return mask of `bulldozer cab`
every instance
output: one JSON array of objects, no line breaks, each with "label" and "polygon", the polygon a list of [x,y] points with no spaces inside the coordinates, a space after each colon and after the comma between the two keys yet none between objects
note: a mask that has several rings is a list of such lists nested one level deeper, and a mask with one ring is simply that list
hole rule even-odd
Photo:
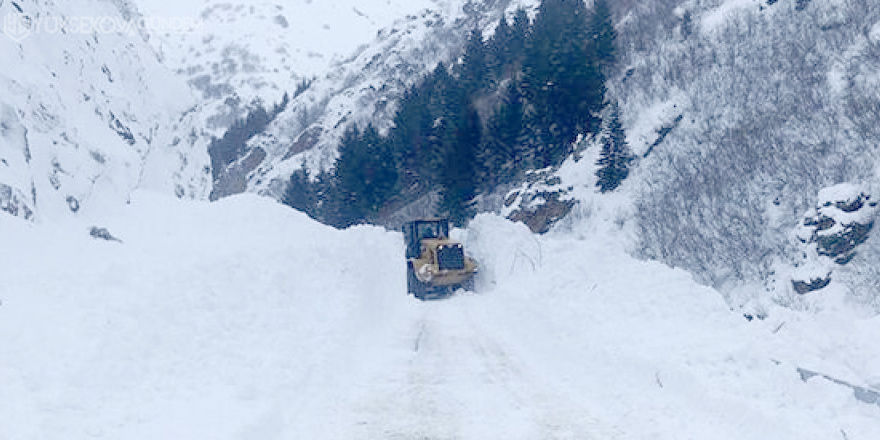
[{"label": "bulldozer cab", "polygon": [[406,258],[417,258],[421,252],[421,246],[422,240],[429,239],[448,239],[449,235],[449,222],[445,219],[434,219],[430,220],[418,220],[409,222],[405,224],[403,230],[407,246]]}]

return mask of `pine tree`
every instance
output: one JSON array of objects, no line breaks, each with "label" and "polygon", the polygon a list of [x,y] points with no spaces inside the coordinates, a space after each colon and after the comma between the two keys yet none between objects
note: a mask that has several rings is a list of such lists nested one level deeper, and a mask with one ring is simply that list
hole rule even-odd
[{"label": "pine tree", "polygon": [[513,56],[510,51],[513,32],[508,23],[506,17],[502,17],[497,26],[494,34],[487,44],[487,69],[490,79],[493,84],[497,84],[509,75],[508,69],[512,62]]},{"label": "pine tree", "polygon": [[297,170],[292,174],[282,202],[287,205],[295,209],[303,212],[313,217],[316,217],[316,210],[318,202],[317,193],[315,186],[311,181],[311,176],[308,168],[303,167]]},{"label": "pine tree", "polygon": [[363,134],[361,142],[367,150],[367,161],[363,165],[365,180],[364,197],[369,213],[376,214],[388,201],[394,194],[398,184],[398,168],[390,141],[382,137],[372,125],[368,125]]},{"label": "pine tree", "polygon": [[592,46],[596,59],[604,68],[609,69],[614,67],[616,63],[616,50],[615,46],[616,34],[610,9],[606,0],[594,0],[592,13],[590,17],[588,29]]},{"label": "pine tree", "polygon": [[525,9],[519,8],[515,13],[513,23],[511,27],[511,34],[509,52],[513,56],[516,69],[521,69],[522,64],[525,54],[526,43],[530,35],[531,29],[531,21]]},{"label": "pine tree", "polygon": [[366,162],[367,151],[362,144],[359,130],[355,127],[351,127],[344,133],[339,150],[339,157],[336,162],[335,169],[336,180],[340,198],[351,207],[356,208],[356,215],[360,217],[366,214],[364,207],[362,194],[365,178],[361,164]]},{"label": "pine tree", "polygon": [[339,157],[336,164],[336,173],[338,189],[342,200],[350,205],[359,218],[375,215],[394,193],[398,183],[398,169],[390,142],[382,138],[371,124],[362,134],[355,128],[347,130],[343,138]]},{"label": "pine tree", "polygon": [[440,208],[456,224],[460,225],[471,216],[472,200],[476,194],[475,161],[475,153],[480,143],[482,126],[477,111],[472,106],[468,106],[463,110],[463,114],[458,125],[455,129],[454,143],[448,152],[442,173],[442,186]]},{"label": "pine tree", "polygon": [[481,185],[490,190],[496,185],[510,179],[515,171],[524,169],[523,164],[519,160],[517,153],[522,141],[524,114],[522,95],[516,84],[510,84],[505,90],[504,99],[498,110],[489,122],[478,157],[478,161],[481,169]]},{"label": "pine tree", "polygon": [[460,84],[459,88],[463,94],[469,95],[484,88],[488,85],[488,70],[487,66],[488,50],[483,38],[482,32],[477,28],[470,33],[462,59],[462,63],[458,67]]},{"label": "pine tree", "polygon": [[604,97],[604,80],[589,42],[588,13],[583,0],[544,0],[539,7],[528,43],[524,69],[523,87],[530,105],[531,142],[541,147],[536,156],[541,166],[553,165],[562,161],[570,151],[570,145],[579,133],[593,130],[596,123],[596,115],[601,108]]},{"label": "pine tree", "polygon": [[[392,147],[401,168],[399,172],[404,187],[408,188],[413,186],[420,187],[428,184],[425,166],[426,158],[430,149],[426,135],[432,124],[433,119],[430,108],[430,85],[420,85],[412,88],[406,92],[399,105],[399,109],[394,118],[394,127],[390,134]],[[441,65],[434,73],[435,77],[438,71],[446,71]]]},{"label": "pine tree", "polygon": [[627,178],[631,164],[635,158],[626,142],[624,131],[619,120],[619,110],[615,103],[609,114],[606,132],[600,157],[597,162],[599,168],[596,172],[597,179],[597,186],[602,193],[613,191]]}]

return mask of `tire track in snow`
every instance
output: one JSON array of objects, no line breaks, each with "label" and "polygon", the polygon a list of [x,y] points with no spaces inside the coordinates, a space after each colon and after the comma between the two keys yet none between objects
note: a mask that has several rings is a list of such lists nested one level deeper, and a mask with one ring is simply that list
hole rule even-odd
[{"label": "tire track in snow", "polygon": [[473,315],[479,313],[477,309],[469,309],[465,315],[475,337],[474,342],[477,351],[485,361],[485,365],[491,369],[493,378],[498,380],[512,400],[519,404],[531,414],[536,436],[530,438],[553,439],[578,439],[609,438],[608,433],[599,426],[597,422],[589,417],[589,411],[578,406],[572,399],[545,384],[540,375],[528,370],[525,362],[513,356],[510,350],[504,349],[510,342],[498,340],[486,327],[485,322],[492,318],[484,315],[475,320]]},{"label": "tire track in snow", "polygon": [[481,322],[486,317],[471,309],[475,302],[470,298],[453,298],[449,300],[421,304],[416,314],[410,318],[409,356],[402,365],[390,365],[379,376],[369,379],[372,385],[365,400],[353,403],[361,419],[353,434],[359,438],[420,439],[576,439],[607,438],[603,430],[588,416],[588,412],[574,404],[573,400],[546,386],[540,378],[524,367],[520,359],[511,356],[504,343],[492,336]]}]

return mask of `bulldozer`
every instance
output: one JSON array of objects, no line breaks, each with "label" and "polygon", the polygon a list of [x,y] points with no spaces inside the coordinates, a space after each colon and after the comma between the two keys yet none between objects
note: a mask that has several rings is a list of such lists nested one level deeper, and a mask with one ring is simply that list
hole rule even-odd
[{"label": "bulldozer", "polygon": [[451,296],[457,289],[473,290],[475,276],[478,271],[477,264],[465,254],[463,245],[449,238],[449,219],[421,219],[408,222],[402,227],[406,243],[407,273],[408,292],[421,300],[439,299]]}]

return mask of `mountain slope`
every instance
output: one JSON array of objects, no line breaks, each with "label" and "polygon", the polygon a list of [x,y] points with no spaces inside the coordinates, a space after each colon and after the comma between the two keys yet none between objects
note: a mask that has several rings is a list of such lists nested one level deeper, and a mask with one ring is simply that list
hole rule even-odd
[{"label": "mountain slope", "polygon": [[[489,0],[483,1],[448,0],[394,1],[368,4],[348,1],[276,3],[259,1],[239,2],[208,1],[180,6],[164,0],[141,0],[137,3],[146,14],[197,16],[201,24],[199,32],[152,36],[151,42],[163,56],[166,63],[177,71],[203,100],[198,116],[202,122],[197,134],[200,148],[212,148],[215,159],[213,199],[244,191],[264,193],[280,198],[292,172],[305,165],[313,169],[331,168],[336,156],[336,147],[346,127],[371,123],[387,130],[402,92],[442,61],[447,62],[459,54],[468,30],[493,26],[503,12],[519,6],[533,7],[534,1]],[[232,144],[212,144],[213,138],[221,138],[234,123],[261,108],[269,109],[282,101],[286,94],[290,99],[285,109],[266,126],[247,133],[245,143],[236,138]]]},{"label": "mountain slope", "polygon": [[[348,122],[387,124],[397,95],[438,61],[452,57],[469,25],[492,15],[510,2],[473,3],[452,1],[388,2],[366,6],[348,2],[287,4],[251,3],[80,0],[72,3],[0,1],[0,12],[16,25],[31,19],[30,24],[9,29],[0,43],[5,59],[18,61],[4,70],[2,79],[10,92],[3,98],[0,113],[3,119],[0,208],[24,218],[55,217],[109,203],[124,202],[132,189],[145,186],[189,198],[207,198],[213,191],[219,196],[244,190],[280,193],[289,172],[303,162],[290,158],[318,144],[311,163],[329,166],[338,135]],[[278,104],[287,93],[292,99],[288,108],[251,146],[240,145],[242,152],[228,170],[213,171],[209,149],[214,138],[220,138],[233,123],[255,109]],[[223,175],[219,182],[212,181],[215,173]]]},{"label": "mountain slope", "polygon": [[[700,281],[725,291],[737,306],[761,296],[798,305],[788,273],[801,263],[802,247],[793,233],[818,202],[821,189],[846,182],[864,187],[867,195],[875,195],[878,182],[877,146],[880,142],[876,128],[880,98],[877,89],[880,7],[871,1],[831,1],[827,2],[732,0],[705,2],[658,1],[633,7],[619,24],[620,47],[628,47],[620,74],[609,84],[611,96],[620,102],[630,145],[642,156],[633,178],[636,182],[636,213],[641,255],[692,271]],[[845,280],[853,298],[876,306],[876,275],[869,270],[880,243],[874,232],[852,262],[835,269],[834,282]],[[748,282],[755,284],[744,297],[734,291]]]},{"label": "mountain slope", "polygon": [[[0,135],[0,205],[6,211],[25,218],[55,217],[103,205],[124,202],[135,187],[164,187],[167,191],[199,196],[198,179],[181,178],[194,163],[197,168],[200,154],[181,142],[170,151],[175,132],[186,131],[187,119],[182,116],[186,108],[195,104],[185,85],[164,68],[134,23],[137,17],[125,2],[79,0],[67,2],[0,2],[0,13],[6,18],[4,35],[0,35],[0,52],[6,63],[0,78],[5,93],[0,99],[0,114],[3,129]],[[98,29],[89,18],[102,18],[104,29]],[[11,27],[30,19],[28,26]]]}]

